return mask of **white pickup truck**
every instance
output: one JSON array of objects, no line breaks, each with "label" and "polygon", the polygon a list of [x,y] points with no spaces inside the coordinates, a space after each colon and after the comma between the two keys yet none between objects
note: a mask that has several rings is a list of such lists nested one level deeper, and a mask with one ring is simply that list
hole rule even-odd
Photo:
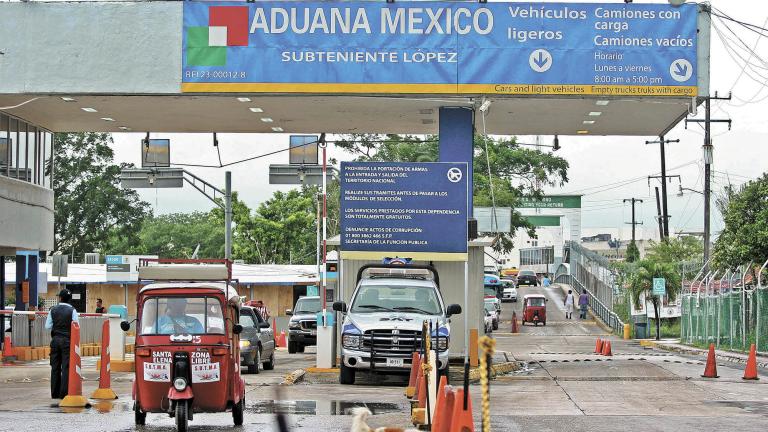
[{"label": "white pickup truck", "polygon": [[461,306],[457,304],[445,305],[439,287],[439,280],[436,270],[430,266],[372,264],[363,266],[358,272],[357,283],[349,308],[344,302],[334,302],[333,309],[344,314],[342,329],[342,353],[340,369],[340,384],[351,384],[355,383],[355,372],[361,370],[386,374],[409,373],[411,365],[412,353],[421,349],[422,339],[422,325],[425,320],[432,322],[432,342],[438,353],[438,373],[447,375],[450,337],[450,316],[461,313]]}]

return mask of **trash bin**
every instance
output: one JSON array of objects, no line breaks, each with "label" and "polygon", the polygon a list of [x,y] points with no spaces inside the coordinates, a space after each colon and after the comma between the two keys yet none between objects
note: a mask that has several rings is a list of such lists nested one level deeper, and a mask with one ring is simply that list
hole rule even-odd
[{"label": "trash bin", "polygon": [[643,322],[636,322],[635,325],[635,331],[634,338],[637,339],[644,339],[648,338],[648,334],[647,323]]}]

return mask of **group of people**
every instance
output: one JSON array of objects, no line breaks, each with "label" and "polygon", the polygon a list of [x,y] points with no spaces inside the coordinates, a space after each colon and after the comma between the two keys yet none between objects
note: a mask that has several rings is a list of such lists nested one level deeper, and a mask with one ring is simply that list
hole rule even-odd
[{"label": "group of people", "polygon": [[[589,298],[586,289],[580,295],[578,299],[579,313],[579,319],[587,319],[587,310],[589,302]],[[575,298],[572,290],[569,289],[567,294],[564,300],[565,310],[566,319],[572,319],[573,311],[574,310]]]}]

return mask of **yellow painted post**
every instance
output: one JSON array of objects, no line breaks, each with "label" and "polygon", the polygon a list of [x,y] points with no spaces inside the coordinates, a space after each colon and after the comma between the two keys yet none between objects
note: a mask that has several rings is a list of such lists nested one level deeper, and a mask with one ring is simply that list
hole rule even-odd
[{"label": "yellow painted post", "polygon": [[479,345],[478,344],[478,329],[470,329],[470,338],[468,347],[469,351],[470,367],[478,367],[479,363],[478,354]]},{"label": "yellow painted post", "polygon": [[624,324],[624,328],[623,337],[624,340],[629,340],[631,337],[631,329],[630,324],[626,323],[628,324]]}]

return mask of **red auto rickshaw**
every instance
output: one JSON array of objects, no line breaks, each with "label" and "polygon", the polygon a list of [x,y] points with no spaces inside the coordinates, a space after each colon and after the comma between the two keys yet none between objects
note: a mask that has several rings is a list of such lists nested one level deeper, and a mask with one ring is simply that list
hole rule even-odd
[{"label": "red auto rickshaw", "polygon": [[[245,402],[245,385],[240,372],[239,335],[243,327],[238,323],[240,297],[231,283],[231,262],[224,260],[159,260],[141,259],[138,279],[154,282],[141,288],[137,296],[137,308],[135,352],[135,378],[133,389],[135,424],[144,425],[147,413],[166,413],[175,418],[177,430],[183,432],[195,413],[231,411],[235,425],[242,425]],[[120,325],[125,332],[130,328],[130,323],[125,321]]]},{"label": "red auto rickshaw", "polygon": [[536,326],[540,323],[546,326],[546,304],[548,300],[543,294],[529,294],[524,296],[523,301],[523,311],[522,324],[528,323],[532,323]]}]

